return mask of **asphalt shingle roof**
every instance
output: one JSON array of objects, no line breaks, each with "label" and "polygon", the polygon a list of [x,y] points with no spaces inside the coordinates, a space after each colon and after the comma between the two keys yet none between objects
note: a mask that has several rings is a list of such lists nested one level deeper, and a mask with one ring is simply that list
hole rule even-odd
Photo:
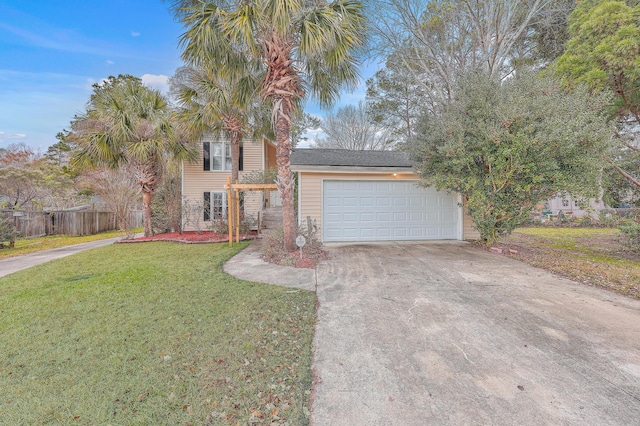
[{"label": "asphalt shingle roof", "polygon": [[345,149],[317,149],[313,148],[309,149],[297,148],[292,151],[290,159],[291,165],[296,166],[341,166],[364,167],[387,167],[408,168],[412,167],[408,154],[398,151],[347,150]]}]

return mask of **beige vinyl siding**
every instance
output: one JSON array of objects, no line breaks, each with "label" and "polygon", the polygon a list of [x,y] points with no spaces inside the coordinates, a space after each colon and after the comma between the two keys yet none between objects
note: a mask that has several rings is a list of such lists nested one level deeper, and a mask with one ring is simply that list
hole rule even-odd
[{"label": "beige vinyl siding", "polygon": [[[308,216],[315,220],[318,230],[318,238],[322,240],[322,191],[324,179],[347,179],[362,180],[371,179],[380,180],[384,179],[407,180],[411,180],[420,178],[416,174],[410,173],[400,173],[395,176],[391,173],[387,172],[383,173],[364,173],[360,172],[348,173],[314,172],[299,172],[299,220],[301,224],[306,224],[306,219]],[[462,239],[467,240],[477,239],[479,235],[477,231],[473,229],[473,223],[470,217],[465,212],[463,215],[463,232]]]},{"label": "beige vinyl siding", "polygon": [[[203,202],[203,196],[204,192],[221,192],[225,191],[224,186],[227,182],[227,178],[230,177],[230,171],[207,171],[203,170],[202,153],[199,158],[195,163],[183,163],[183,200],[190,205],[195,206],[201,206]],[[257,142],[249,140],[243,142],[243,171],[239,173],[241,177],[245,174],[257,170],[262,170],[263,164],[263,142]],[[257,218],[257,214],[260,210],[262,202],[262,192],[247,192],[245,195],[245,215]],[[201,142],[217,142],[220,140],[209,136],[204,136]],[[204,230],[209,224],[202,221],[203,214],[199,213],[200,227]],[[188,231],[195,230],[194,226],[188,226],[184,229]]]},{"label": "beige vinyl siding", "polygon": [[479,231],[474,228],[474,224],[472,218],[468,214],[465,207],[463,210],[463,240],[471,241],[479,239],[480,235]]}]

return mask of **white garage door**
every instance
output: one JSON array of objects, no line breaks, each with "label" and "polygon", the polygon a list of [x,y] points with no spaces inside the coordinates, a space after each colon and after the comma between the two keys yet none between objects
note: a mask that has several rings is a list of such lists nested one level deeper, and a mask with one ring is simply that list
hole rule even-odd
[{"label": "white garage door", "polygon": [[325,180],[323,184],[323,240],[327,242],[405,240],[457,239],[458,207],[456,197],[445,192],[439,192],[432,188],[417,187],[415,181]]}]

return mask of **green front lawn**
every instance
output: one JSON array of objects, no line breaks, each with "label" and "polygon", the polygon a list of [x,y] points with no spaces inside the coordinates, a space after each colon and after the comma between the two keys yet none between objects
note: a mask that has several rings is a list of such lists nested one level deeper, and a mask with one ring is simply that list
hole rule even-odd
[{"label": "green front lawn", "polygon": [[85,252],[0,278],[0,418],[4,424],[148,424],[267,424],[287,421],[293,425],[306,424],[311,384],[311,351],[316,297],[314,293],[238,280],[223,273],[220,266],[245,244],[230,249],[226,244],[186,245],[156,242],[152,243],[110,246]]}]

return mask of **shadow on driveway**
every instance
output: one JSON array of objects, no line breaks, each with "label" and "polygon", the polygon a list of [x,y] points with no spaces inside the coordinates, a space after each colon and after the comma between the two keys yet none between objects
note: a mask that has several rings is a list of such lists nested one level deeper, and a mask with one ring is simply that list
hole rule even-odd
[{"label": "shadow on driveway", "polygon": [[479,250],[463,242],[430,242],[329,246],[331,258],[317,267],[318,316],[314,364],[316,379],[311,419],[315,426],[331,425],[560,424],[623,425],[638,424],[640,417],[640,301],[578,284],[514,260]]}]

